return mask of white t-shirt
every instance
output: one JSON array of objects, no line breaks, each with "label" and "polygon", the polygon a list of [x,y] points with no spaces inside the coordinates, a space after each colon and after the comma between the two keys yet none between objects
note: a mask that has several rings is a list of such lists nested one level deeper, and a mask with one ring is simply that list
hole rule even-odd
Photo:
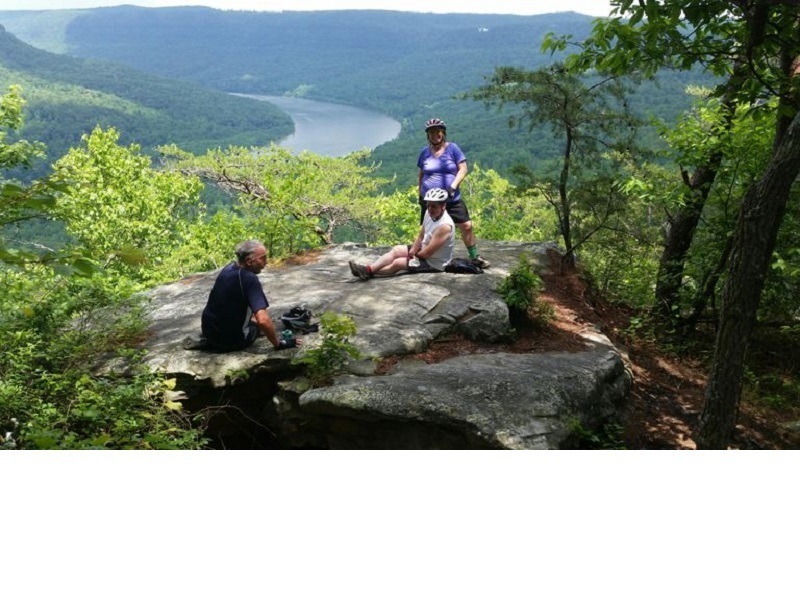
[{"label": "white t-shirt", "polygon": [[422,225],[424,233],[422,244],[422,248],[425,248],[431,241],[436,230],[443,225],[450,225],[450,233],[447,241],[431,256],[425,259],[428,265],[433,268],[442,271],[444,267],[452,258],[455,235],[455,225],[449,214],[445,211],[439,219],[434,221],[426,210]]}]

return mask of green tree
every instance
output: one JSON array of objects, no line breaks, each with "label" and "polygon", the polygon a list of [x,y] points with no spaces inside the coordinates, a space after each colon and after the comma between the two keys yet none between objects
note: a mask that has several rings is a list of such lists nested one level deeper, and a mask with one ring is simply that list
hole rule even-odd
[{"label": "green tree", "polygon": [[[172,392],[173,383],[151,373],[134,359],[133,373],[96,375],[92,371],[99,355],[117,352],[135,359],[135,352],[127,350],[145,329],[130,280],[123,276],[112,279],[92,268],[91,260],[81,258],[80,248],[75,253],[7,248],[4,237],[0,242],[0,309],[0,425],[15,424],[12,439],[0,439],[3,448],[199,448],[205,444],[200,430],[195,429]],[[32,218],[49,217],[59,211],[60,191],[74,192],[73,181],[38,182],[25,186],[2,179],[0,219],[4,225]],[[6,145],[4,131],[0,144],[3,169],[23,165],[40,154],[41,146],[24,142]],[[5,127],[21,125],[23,101],[16,87],[0,101],[0,120]],[[115,221],[117,237],[124,238],[128,228],[136,228],[133,219]],[[87,184],[81,189],[88,197],[99,198],[98,189]],[[75,269],[88,276],[74,277]]]},{"label": "green tree", "polygon": [[41,143],[22,140],[8,142],[9,134],[22,128],[24,124],[24,109],[25,103],[20,86],[12,85],[7,94],[0,96],[0,262],[11,264],[19,264],[39,260],[42,253],[19,245],[9,244],[8,234],[13,232],[13,226],[30,220],[44,217],[55,204],[58,187],[48,180],[40,181],[27,185],[6,178],[2,175],[11,169],[32,167],[36,160],[44,157],[44,147]]},{"label": "green tree", "polygon": [[544,194],[534,187],[517,187],[493,169],[483,169],[480,164],[476,163],[471,166],[469,175],[462,184],[462,189],[466,191],[469,200],[470,216],[482,238],[494,240],[537,241],[551,240],[558,235],[559,230],[555,215]]},{"label": "green tree", "polygon": [[[683,337],[692,332],[709,305],[714,305],[732,247],[732,233],[739,211],[741,198],[751,184],[763,171],[769,158],[775,123],[775,107],[764,104],[752,109],[738,105],[732,110],[714,97],[697,104],[694,111],[665,134],[671,150],[670,156],[675,164],[688,165],[703,164],[710,145],[720,157],[716,164],[714,182],[704,190],[705,201],[691,243],[683,252],[684,263],[677,297],[670,291],[669,298],[677,303],[670,312],[677,332]],[[686,185],[671,186],[673,199],[681,200]],[[664,289],[664,267],[657,281],[656,298]],[[679,204],[677,212],[687,215],[686,208]],[[660,303],[665,302],[665,296],[660,296]]]},{"label": "green tree", "polygon": [[[61,276],[47,265],[35,263],[24,268],[0,269],[0,346],[0,423],[4,426],[13,420],[20,424],[13,443],[17,449],[152,448],[197,448],[205,445],[201,430],[195,428],[171,390],[175,384],[149,371],[138,358],[140,353],[129,349],[141,337],[146,325],[141,317],[140,297],[131,295],[133,288],[125,277],[109,280],[97,275],[90,277]],[[132,368],[124,373],[94,374],[100,356],[106,360],[116,354],[124,356]]]},{"label": "green tree", "polygon": [[21,129],[24,124],[24,115],[23,111],[25,104],[21,87],[13,84],[9,89],[8,93],[0,97],[0,169],[5,170],[20,166],[27,167],[32,166],[34,160],[44,156],[44,145],[21,140],[12,143],[7,142],[9,130],[14,131]]},{"label": "green tree", "polygon": [[615,162],[616,154],[612,150],[630,150],[634,143],[637,121],[630,113],[625,99],[627,88],[618,77],[606,77],[589,81],[569,73],[559,64],[531,71],[513,67],[498,67],[486,85],[466,95],[491,105],[513,104],[520,107],[521,114],[510,116],[509,127],[515,127],[527,122],[530,131],[538,125],[549,125],[554,137],[561,143],[562,151],[552,175],[520,170],[527,187],[537,189],[554,209],[565,246],[564,263],[574,267],[576,249],[596,233],[619,208],[620,197],[606,168]]},{"label": "green tree", "polygon": [[[707,88],[694,88],[689,91],[697,97],[695,104],[672,128],[662,126],[662,139],[668,144],[655,162],[635,163],[623,176],[623,189],[628,197],[627,226],[636,230],[635,238],[642,247],[628,250],[632,259],[640,258],[644,246],[657,250],[656,267],[663,266],[663,221],[663,214],[671,224],[676,213],[687,215],[685,203],[686,185],[682,178],[674,176],[674,165],[680,165],[683,171],[689,171],[706,160],[708,149],[712,144],[723,158],[716,167],[714,181],[704,193],[705,200],[690,247],[685,248],[678,295],[674,297],[670,313],[673,327],[670,331],[684,338],[693,332],[701,318],[715,317],[707,309],[714,310],[731,246],[731,235],[738,213],[740,200],[749,185],[762,171],[768,158],[774,130],[774,110],[765,104],[750,110],[737,109],[733,118],[718,98],[710,97]],[[659,280],[657,267],[652,276],[639,279],[648,286]],[[648,306],[654,306],[654,296],[650,292]],[[654,289],[657,296],[664,288],[657,284]],[[640,218],[644,213],[649,217],[646,225]],[[631,219],[637,219],[640,223],[636,226]],[[668,234],[675,231],[668,226]]]},{"label": "green tree", "polygon": [[[255,237],[263,240],[271,256],[278,257],[332,243],[345,230],[363,239],[374,239],[377,234],[377,205],[384,201],[377,191],[386,182],[371,176],[376,167],[361,164],[367,153],[356,153],[340,158],[323,157],[309,152],[295,154],[273,145],[268,148],[248,148],[234,147],[212,151],[200,156],[191,155],[173,146],[161,148],[168,169],[197,177],[217,186],[235,198],[230,210],[217,219],[237,221],[251,232],[249,237]],[[224,251],[229,252],[230,243],[226,243]]]},{"label": "green tree", "polygon": [[199,192],[202,185],[198,178],[152,169],[150,157],[143,155],[137,145],[123,147],[118,144],[119,135],[115,129],[103,130],[98,128],[82,139],[83,147],[72,149],[55,164],[56,175],[67,183],[64,194],[53,213],[66,222],[67,230],[79,247],[103,263],[105,268],[119,271],[146,281],[154,270],[188,237],[191,226],[203,213],[199,200]]},{"label": "green tree", "polygon": [[[638,70],[650,75],[665,65],[686,70],[700,67],[723,79],[716,91],[723,106],[752,106],[771,98],[777,99],[775,135],[766,166],[743,195],[731,245],[729,264],[722,296],[721,315],[698,438],[699,448],[725,448],[731,439],[738,409],[745,355],[756,319],[759,301],[792,185],[800,170],[800,92],[797,80],[797,59],[800,54],[800,7],[795,3],[769,0],[737,1],[613,0],[615,18],[596,22],[592,36],[581,45],[581,51],[566,59],[565,64],[572,70],[596,69],[600,72],[620,73]],[[679,229],[680,242],[685,248],[691,243],[710,182],[715,178],[722,156],[720,149],[710,149],[706,159],[688,182],[685,206],[690,209],[685,228]],[[678,273],[683,273],[680,247],[674,255],[662,257],[663,268],[672,274],[659,276],[668,289],[676,287]],[[545,44],[553,49],[565,49],[570,40],[550,38]],[[660,310],[671,310],[672,301]]]}]

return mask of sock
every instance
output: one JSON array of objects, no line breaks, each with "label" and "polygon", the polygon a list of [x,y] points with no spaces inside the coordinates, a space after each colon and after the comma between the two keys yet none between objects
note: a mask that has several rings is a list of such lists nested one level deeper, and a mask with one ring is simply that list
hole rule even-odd
[{"label": "sock", "polygon": [[474,259],[478,257],[478,250],[476,245],[474,245],[467,248],[470,259]]},{"label": "sock", "polygon": [[367,273],[369,277],[373,277],[374,275],[373,271],[371,266],[367,265],[366,268]]}]

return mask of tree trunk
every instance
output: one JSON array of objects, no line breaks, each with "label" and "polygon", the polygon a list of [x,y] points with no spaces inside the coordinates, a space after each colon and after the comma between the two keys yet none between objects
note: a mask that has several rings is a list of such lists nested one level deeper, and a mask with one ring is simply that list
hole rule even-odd
[{"label": "tree trunk", "polygon": [[723,290],[720,324],[716,339],[715,350],[705,393],[705,403],[701,417],[697,445],[700,449],[724,449],[730,444],[738,412],[744,361],[751,333],[755,325],[759,301],[791,187],[800,172],[800,113],[796,113],[785,133],[778,135],[771,161],[760,180],[749,189],[744,198],[736,227],[727,280]]},{"label": "tree trunk", "polygon": [[710,164],[698,168],[688,184],[689,188],[685,196],[685,204],[671,220],[659,264],[655,293],[655,314],[665,323],[672,323],[679,296],[686,258],[711,187],[715,179],[721,160],[721,155],[717,154],[711,159]]},{"label": "tree trunk", "polygon": [[568,126],[566,129],[566,140],[559,182],[559,197],[561,208],[561,231],[565,244],[565,254],[562,258],[562,268],[570,269],[574,267],[576,263],[574,249],[572,243],[571,218],[571,208],[568,193],[568,185],[573,138],[571,130]]},{"label": "tree trunk", "polygon": [[[686,258],[707,199],[724,157],[722,153],[717,152],[709,156],[705,164],[698,166],[691,178],[686,181],[687,190],[684,195],[685,203],[671,221],[660,260],[656,281],[654,314],[665,323],[674,324],[675,308],[679,302],[679,294],[683,276]],[[737,63],[732,76],[727,80],[720,104],[725,111],[724,128],[726,132],[731,128],[735,107],[735,99],[748,75],[746,63]]]},{"label": "tree trunk", "polygon": [[721,275],[724,271],[731,253],[733,246],[733,238],[729,237],[727,242],[717,263],[713,271],[705,278],[702,288],[696,295],[692,303],[692,308],[690,314],[680,322],[680,329],[683,336],[691,335],[694,331],[700,319],[705,311],[709,300],[713,298],[718,283]]}]

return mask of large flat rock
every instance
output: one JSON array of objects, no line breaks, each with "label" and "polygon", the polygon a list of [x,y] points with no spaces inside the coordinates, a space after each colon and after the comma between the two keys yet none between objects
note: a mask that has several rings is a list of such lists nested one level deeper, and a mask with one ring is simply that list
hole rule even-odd
[{"label": "large flat rock", "polygon": [[[374,279],[364,282],[351,276],[347,260],[370,262],[387,249],[345,244],[324,249],[315,261],[308,264],[268,268],[259,276],[270,302],[269,315],[278,326],[281,316],[295,305],[304,304],[316,315],[331,311],[353,317],[359,331],[353,342],[367,359],[422,351],[443,332],[458,329],[473,339],[499,341],[510,333],[508,309],[494,289],[516,264],[523,252],[546,269],[548,250],[556,247],[551,244],[495,243],[482,243],[481,252],[494,265],[482,275],[446,274],[416,274]],[[261,339],[245,351],[222,354],[184,350],[181,343],[187,336],[199,334],[201,314],[218,271],[188,277],[175,283],[160,286],[149,292],[151,325],[146,362],[150,367],[172,374],[177,374],[214,387],[228,386],[230,373],[242,371],[279,372],[286,369],[296,351],[274,351],[267,340]],[[317,335],[304,336],[311,345]]]},{"label": "large flat rock", "polygon": [[[600,424],[619,413],[629,392],[630,379],[618,354],[610,349],[599,346],[591,350],[575,354],[552,353],[532,354],[492,353],[458,357],[435,364],[425,364],[414,360],[403,361],[395,372],[381,377],[344,376],[328,387],[310,390],[299,397],[299,408],[307,422],[316,416],[324,435],[326,446],[337,448],[457,448],[556,449],[575,435],[575,425]],[[342,419],[347,419],[349,427],[341,428]]]},{"label": "large flat rock", "polygon": [[[193,407],[216,403],[221,396],[250,422],[259,421],[280,432],[280,444],[285,447],[343,448],[561,448],[579,424],[583,427],[598,425],[620,414],[632,381],[618,352],[603,335],[590,329],[584,334],[585,350],[573,353],[521,354],[493,353],[462,356],[429,366],[413,357],[438,338],[457,330],[473,340],[501,342],[512,334],[508,308],[495,290],[525,254],[541,273],[547,269],[554,244],[482,242],[480,251],[494,266],[481,275],[430,274],[406,275],[361,281],[350,274],[347,261],[371,262],[387,249],[346,244],[327,248],[303,263],[269,268],[259,276],[271,303],[269,313],[276,324],[291,307],[304,303],[317,317],[327,310],[354,318],[358,331],[352,340],[364,357],[326,387],[303,391],[292,383],[302,370],[291,359],[319,342],[318,332],[303,336],[304,348],[278,352],[263,338],[245,351],[222,354],[184,350],[182,340],[200,331],[200,316],[217,272],[202,273],[149,291],[151,332],[145,344],[147,365],[177,378]],[[380,357],[402,356],[392,373],[380,375],[375,372]]]}]

